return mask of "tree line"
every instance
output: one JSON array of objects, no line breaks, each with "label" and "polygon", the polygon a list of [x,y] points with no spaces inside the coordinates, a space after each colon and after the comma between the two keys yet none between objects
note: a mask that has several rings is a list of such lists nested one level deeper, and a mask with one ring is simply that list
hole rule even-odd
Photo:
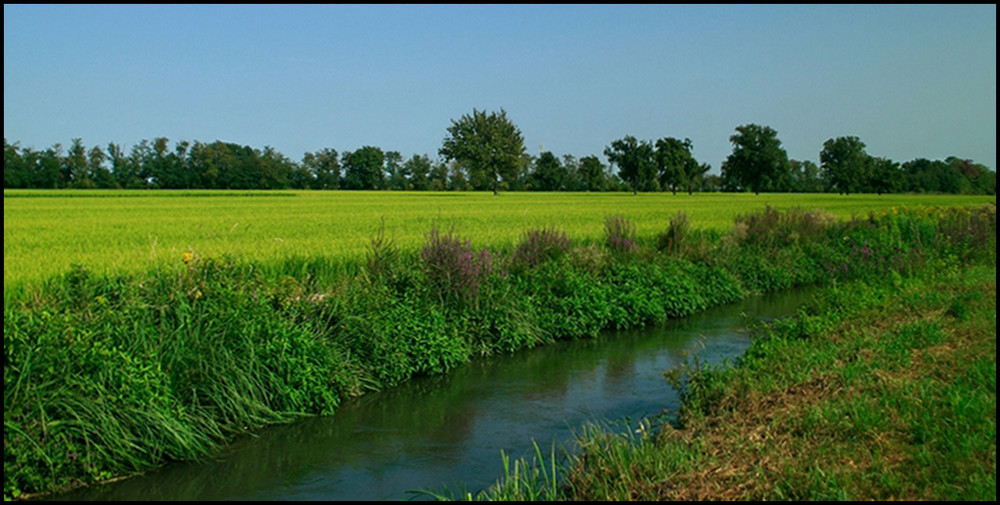
[{"label": "tree line", "polygon": [[967,194],[995,194],[996,173],[983,165],[953,156],[943,160],[916,159],[903,163],[867,154],[862,140],[850,135],[826,140],[819,154],[820,164],[789,159],[774,129],[756,124],[739,125],[730,140],[734,148],[721,167],[721,175],[708,174],[711,167],[694,159],[692,140],[666,137],[651,142],[628,135],[611,142],[604,150],[608,165],[592,154],[581,158],[544,151],[535,157],[526,152],[520,130],[507,118],[505,111],[487,113],[476,109],[452,123],[435,160],[426,154],[404,158],[401,153],[367,145],[350,152],[327,148],[307,153],[297,162],[268,146],[262,149],[221,141],[209,143],[181,141],[172,146],[165,136],[141,141],[127,152],[116,143],[88,148],[76,137],[65,151],[59,143],[43,151],[4,142],[4,188],[209,189],[328,189],[467,191],[559,191],[704,192],[709,191],[881,193],[904,192],[933,192]]}]

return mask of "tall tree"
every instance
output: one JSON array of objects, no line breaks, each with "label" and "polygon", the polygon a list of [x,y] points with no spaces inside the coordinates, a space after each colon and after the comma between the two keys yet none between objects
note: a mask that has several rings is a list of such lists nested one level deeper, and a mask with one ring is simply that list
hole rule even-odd
[{"label": "tall tree", "polygon": [[880,157],[869,157],[868,161],[868,171],[870,175],[868,186],[870,190],[874,191],[878,194],[895,192],[899,190],[902,184],[903,173],[898,163],[889,159]]},{"label": "tall tree", "polygon": [[656,151],[655,157],[659,182],[662,189],[670,188],[673,194],[676,194],[678,187],[686,187],[690,188],[689,179],[694,176],[699,166],[691,154],[692,144],[691,140],[687,138],[682,141],[672,137],[668,137],[657,140],[655,145]]},{"label": "tall tree", "polygon": [[61,173],[61,177],[63,181],[64,187],[74,186],[86,176],[87,168],[87,162],[86,149],[80,138],[73,138],[64,161]]},{"label": "tall tree", "polygon": [[385,184],[386,189],[402,191],[408,189],[409,179],[408,167],[403,161],[402,155],[397,151],[387,151],[385,154],[384,164],[385,170]]},{"label": "tall tree", "polygon": [[606,188],[607,182],[606,168],[597,156],[590,155],[581,158],[580,162],[579,171],[585,191],[602,191]]},{"label": "tall tree", "polygon": [[494,195],[498,195],[501,179],[509,181],[517,177],[525,152],[521,131],[507,118],[505,111],[501,108],[499,113],[493,112],[488,114],[484,111],[473,110],[472,115],[464,115],[458,120],[453,120],[439,153],[447,161],[454,160],[467,167],[470,173],[484,173],[491,180]]},{"label": "tall tree", "polygon": [[303,157],[302,164],[311,174],[310,181],[313,189],[336,189],[340,187],[341,169],[338,152],[334,149],[330,148],[325,148],[313,153],[306,152]]},{"label": "tall tree", "polygon": [[105,161],[108,159],[107,155],[100,146],[95,146],[88,151],[88,168],[86,178],[98,188],[107,189],[114,188],[116,185],[113,177],[111,173],[105,165]]},{"label": "tall tree", "polygon": [[840,193],[848,194],[859,191],[870,181],[869,166],[869,156],[865,151],[865,145],[857,136],[845,136],[826,140],[820,153],[820,158],[823,175],[832,189],[836,190]]},{"label": "tall tree", "polygon": [[532,176],[534,189],[542,191],[558,191],[564,189],[564,185],[566,177],[566,171],[560,160],[549,151],[541,152],[538,158],[534,160],[534,169]]},{"label": "tall tree", "polygon": [[429,189],[429,178],[432,167],[431,161],[427,155],[419,156],[415,154],[404,163],[405,173],[409,174],[408,187],[411,189],[420,191]]},{"label": "tall tree", "polygon": [[687,165],[687,170],[685,178],[685,186],[689,195],[692,194],[695,188],[699,188],[703,186],[705,175],[711,168],[710,164],[706,163],[698,164],[692,157],[692,162]]},{"label": "tall tree", "polygon": [[619,177],[632,188],[634,194],[640,191],[655,191],[657,183],[656,178],[656,163],[654,159],[654,149],[652,144],[646,140],[640,141],[627,134],[624,138],[612,142],[610,146],[605,148],[604,153],[610,162],[617,166]]},{"label": "tall tree", "polygon": [[734,149],[721,166],[722,177],[733,187],[744,190],[748,189],[757,194],[763,191],[774,191],[777,187],[777,182],[783,178],[789,170],[787,153],[782,147],[775,130],[769,127],[755,124],[749,124],[736,127],[737,133],[729,138]]},{"label": "tall tree", "polygon": [[444,191],[449,189],[449,168],[448,164],[442,160],[438,159],[433,165],[428,175],[428,189],[432,191]]},{"label": "tall tree", "polygon": [[383,189],[385,184],[384,169],[385,155],[380,148],[372,146],[365,146],[353,152],[343,152],[342,159],[345,173],[344,178],[344,188],[349,189],[357,189],[370,190]]},{"label": "tall tree", "polygon": [[790,160],[789,164],[792,180],[792,186],[791,190],[795,192],[818,193],[824,191],[823,182],[820,176],[820,172],[819,168],[814,162],[807,160]]},{"label": "tall tree", "polygon": [[20,148],[17,141],[13,144],[8,144],[6,137],[4,139],[4,188],[24,188],[31,187],[32,183],[31,179],[30,172],[23,156],[19,152]]}]

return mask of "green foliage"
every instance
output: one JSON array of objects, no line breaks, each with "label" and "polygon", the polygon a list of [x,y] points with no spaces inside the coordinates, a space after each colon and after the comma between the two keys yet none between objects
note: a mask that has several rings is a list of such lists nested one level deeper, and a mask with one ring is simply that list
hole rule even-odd
[{"label": "green foliage", "polygon": [[869,168],[869,155],[864,151],[865,145],[858,137],[849,136],[825,140],[820,155],[820,159],[824,177],[832,187],[841,193],[849,194],[853,191],[857,191],[866,184],[870,177]]},{"label": "green foliage", "polygon": [[682,141],[672,137],[656,140],[655,147],[655,159],[657,167],[659,184],[662,189],[670,188],[672,193],[676,194],[678,187],[690,189],[692,181],[707,170],[707,167],[700,166],[690,153],[694,146],[689,138]]},{"label": "green foliage", "polygon": [[733,145],[733,151],[722,164],[721,169],[723,178],[729,180],[738,190],[749,190],[756,193],[782,190],[780,181],[785,178],[789,171],[789,164],[787,154],[783,148],[775,130],[769,127],[751,124],[736,127],[737,133],[729,138]]},{"label": "green foliage", "polygon": [[500,180],[510,181],[516,178],[518,170],[522,165],[525,152],[521,132],[507,117],[502,107],[499,113],[488,113],[474,109],[472,115],[464,115],[458,120],[452,120],[452,125],[447,128],[448,133],[438,153],[447,160],[455,160],[462,164],[468,165],[473,174],[482,173],[491,181],[494,195],[498,193]]},{"label": "green foliage", "polygon": [[[711,240],[690,230],[685,214],[677,214],[654,247],[638,239],[634,224],[618,215],[605,219],[605,241],[572,241],[556,228],[530,229],[513,248],[474,251],[468,241],[432,228],[422,249],[399,248],[380,226],[363,261],[342,264],[328,258],[292,258],[268,265],[184,252],[177,265],[135,274],[106,275],[78,266],[34,289],[6,296],[4,329],[5,493],[9,498],[139,472],[168,460],[204,457],[235,434],[304,414],[330,414],[344,398],[402,382],[416,375],[445,373],[476,356],[513,351],[557,340],[593,336],[606,329],[655,324],[739,299],[749,292],[766,292],[815,282],[883,281],[892,288],[861,293],[833,288],[819,309],[805,309],[794,323],[776,323],[771,331],[783,338],[762,338],[745,357],[744,366],[753,370],[756,357],[795,340],[804,345],[830,328],[829,317],[845,317],[853,307],[875,305],[917,271],[931,264],[946,272],[965,261],[995,262],[995,205],[983,208],[886,212],[841,223],[818,211],[766,209],[737,217],[730,233]],[[928,349],[944,341],[943,325],[922,323],[901,327],[882,341],[885,362],[898,368],[910,363],[912,349]],[[950,321],[971,320],[983,298],[957,296],[940,300]],[[726,380],[707,375],[687,383],[708,404],[723,393]],[[980,364],[964,379],[977,384],[995,377],[995,368]],[[916,424],[915,433],[927,440],[940,440],[927,424]],[[803,373],[786,367],[773,382]],[[856,430],[871,417],[859,409]],[[977,404],[955,405],[955,409],[983,409]]]},{"label": "green foliage", "polygon": [[345,152],[341,155],[345,173],[343,184],[344,189],[365,190],[383,189],[385,183],[383,168],[385,155],[380,148],[372,146],[364,146],[353,152]]},{"label": "green foliage", "polygon": [[567,170],[553,154],[549,151],[544,151],[534,161],[534,170],[531,175],[532,179],[532,189],[543,191],[555,191],[564,190],[569,178],[569,174]]},{"label": "green foliage", "polygon": [[657,167],[655,157],[655,150],[652,144],[646,140],[640,141],[628,134],[623,138],[612,142],[609,146],[605,148],[604,153],[610,162],[618,167],[618,176],[631,187],[634,193],[641,191],[654,191],[659,188],[656,176]]}]

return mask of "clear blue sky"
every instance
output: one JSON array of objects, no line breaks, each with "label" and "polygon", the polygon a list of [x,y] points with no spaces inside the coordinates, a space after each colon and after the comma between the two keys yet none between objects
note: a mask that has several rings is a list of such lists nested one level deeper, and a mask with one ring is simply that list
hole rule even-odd
[{"label": "clear blue sky", "polygon": [[72,6],[4,4],[4,137],[39,150],[80,137],[87,147],[115,142],[128,148],[143,139],[226,141],[262,148],[268,144],[294,160],[319,149],[353,150],[365,145],[435,158],[452,120],[476,110],[504,110],[522,132],[528,152],[537,156],[540,145],[557,155],[602,155],[607,144],[628,134],[648,141],[664,137],[691,138],[697,160],[710,163],[714,174],[732,149],[729,139],[739,124],[756,123],[774,128],[791,158],[816,162],[824,140],[853,134],[866,143],[868,153],[902,162],[921,157],[938,160],[954,154],[996,168],[996,5],[844,5],[822,6],[637,5],[633,6],[567,5],[425,5]]}]

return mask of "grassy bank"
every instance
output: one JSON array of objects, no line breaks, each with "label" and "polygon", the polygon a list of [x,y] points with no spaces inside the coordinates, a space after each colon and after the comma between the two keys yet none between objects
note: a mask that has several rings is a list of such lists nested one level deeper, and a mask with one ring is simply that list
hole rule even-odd
[{"label": "grassy bank", "polygon": [[585,428],[567,462],[553,466],[554,454],[539,454],[533,463],[522,460],[509,464],[507,476],[476,499],[649,500],[996,500],[996,254],[991,251],[959,262],[955,256],[940,257],[904,277],[892,273],[829,286],[793,318],[756,327],[752,346],[735,366],[699,367],[695,362],[665,375],[684,392],[681,412],[639,425],[626,435],[596,426]]},{"label": "grassy bank", "polygon": [[458,232],[430,228],[421,248],[398,247],[384,232],[369,238],[365,260],[353,263],[313,257],[258,263],[186,253],[176,259],[181,264],[133,274],[107,275],[78,267],[38,288],[5,298],[4,341],[5,498],[22,497],[144,471],[166,461],[205,457],[232,436],[302,415],[332,413],[344,398],[394,385],[415,375],[443,373],[478,356],[514,351],[560,339],[590,337],[605,329],[654,324],[746,296],[800,285],[892,276],[902,280],[923,269],[995,257],[995,206],[978,209],[934,209],[882,214],[845,222],[819,211],[764,211],[738,216],[729,232],[693,228],[684,214],[676,214],[654,234],[637,234],[633,222],[619,215],[606,218],[600,240],[573,240],[557,228],[530,228],[515,243],[494,249],[474,247]]}]

